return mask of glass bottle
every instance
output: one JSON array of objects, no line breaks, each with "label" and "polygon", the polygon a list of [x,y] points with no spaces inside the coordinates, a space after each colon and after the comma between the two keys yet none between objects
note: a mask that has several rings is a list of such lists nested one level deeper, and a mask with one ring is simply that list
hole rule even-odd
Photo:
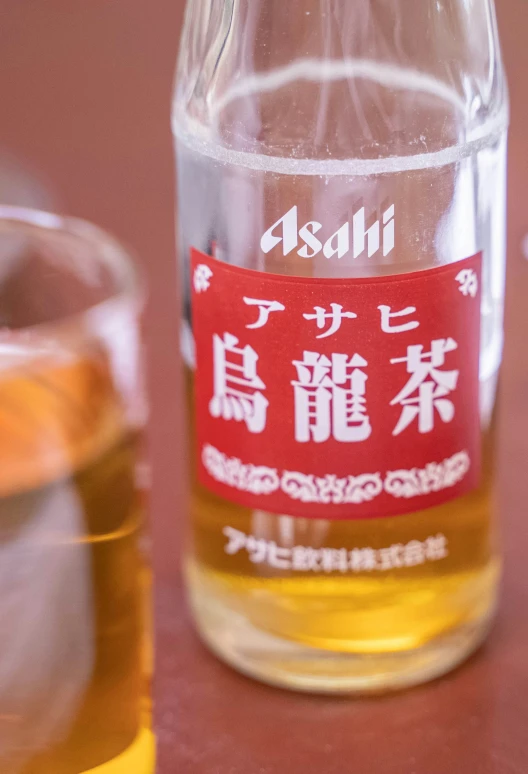
[{"label": "glass bottle", "polygon": [[185,563],[190,600],[201,636],[219,656],[243,672],[279,686],[323,692],[378,691],[426,681],[454,667],[483,641],[496,607],[500,565],[493,510],[494,430],[502,339],[505,245],[505,182],[508,100],[492,0],[305,0],[300,4],[269,0],[197,0],[187,5],[173,110],[178,172],[179,244],[184,302],[181,340],[190,416],[191,532]]}]

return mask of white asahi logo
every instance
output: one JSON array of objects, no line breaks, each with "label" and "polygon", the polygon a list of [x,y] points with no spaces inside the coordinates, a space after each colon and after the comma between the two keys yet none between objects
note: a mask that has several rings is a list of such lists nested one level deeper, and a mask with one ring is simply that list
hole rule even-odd
[{"label": "white asahi logo", "polygon": [[299,228],[298,217],[298,207],[294,206],[265,232],[261,239],[261,248],[265,255],[282,242],[282,250],[284,257],[294,250],[303,258],[313,258],[322,251],[325,257],[329,259],[335,256],[339,259],[345,256],[352,249],[353,257],[357,258],[365,252],[369,258],[381,249],[385,257],[393,250],[395,242],[395,231],[394,224],[395,208],[392,204],[382,213],[383,226],[378,219],[367,228],[365,208],[361,208],[352,216],[352,223],[346,222],[323,242],[316,236],[324,226],[316,221],[310,221]]}]

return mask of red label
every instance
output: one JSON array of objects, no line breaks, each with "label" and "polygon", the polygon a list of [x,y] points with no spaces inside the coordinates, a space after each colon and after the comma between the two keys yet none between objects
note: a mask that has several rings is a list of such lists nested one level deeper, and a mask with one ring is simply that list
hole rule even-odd
[{"label": "red label", "polygon": [[196,406],[199,478],[202,484],[220,496],[247,507],[308,518],[348,519],[391,516],[432,507],[469,492],[478,485],[480,472],[479,369],[481,255],[433,269],[378,278],[334,279],[290,277],[241,269],[192,250],[193,327],[196,345]]}]

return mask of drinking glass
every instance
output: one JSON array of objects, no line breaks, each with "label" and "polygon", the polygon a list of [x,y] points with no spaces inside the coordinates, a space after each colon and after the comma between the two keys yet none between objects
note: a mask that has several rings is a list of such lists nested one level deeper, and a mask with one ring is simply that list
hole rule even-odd
[{"label": "drinking glass", "polygon": [[149,719],[149,565],[144,531],[145,499],[138,474],[146,409],[142,379],[140,317],[144,300],[142,284],[127,252],[102,230],[83,221],[25,209],[0,206],[0,770],[6,774],[148,774],[154,770],[154,745]]}]

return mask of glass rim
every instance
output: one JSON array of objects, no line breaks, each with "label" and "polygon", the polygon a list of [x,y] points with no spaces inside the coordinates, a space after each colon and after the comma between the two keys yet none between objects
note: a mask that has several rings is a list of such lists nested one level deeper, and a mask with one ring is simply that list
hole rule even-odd
[{"label": "glass rim", "polygon": [[[36,234],[48,232],[73,236],[93,251],[96,261],[109,271],[115,286],[107,297],[88,306],[83,310],[61,316],[49,321],[37,323],[19,328],[19,332],[69,328],[76,323],[93,315],[101,314],[110,307],[124,303],[135,303],[140,311],[143,308],[146,300],[144,275],[133,255],[119,240],[100,227],[85,219],[22,206],[0,204],[0,238],[4,233]],[[5,330],[12,330],[7,325]]]}]

